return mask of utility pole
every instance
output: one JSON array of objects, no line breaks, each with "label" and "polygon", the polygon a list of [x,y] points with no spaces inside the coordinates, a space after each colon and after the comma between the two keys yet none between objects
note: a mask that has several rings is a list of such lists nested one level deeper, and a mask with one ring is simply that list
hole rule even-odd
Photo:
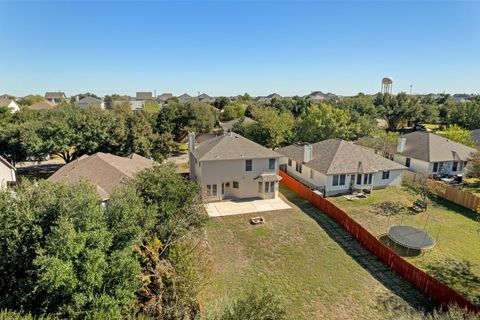
[{"label": "utility pole", "polygon": [[410,85],[410,97],[412,94],[412,85]]}]

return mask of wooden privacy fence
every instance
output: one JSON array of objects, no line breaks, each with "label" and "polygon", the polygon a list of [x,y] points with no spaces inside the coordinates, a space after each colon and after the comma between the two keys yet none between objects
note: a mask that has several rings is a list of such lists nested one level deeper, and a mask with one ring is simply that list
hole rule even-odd
[{"label": "wooden privacy fence", "polygon": [[464,298],[454,290],[449,287],[408,262],[401,257],[392,250],[384,245],[374,236],[358,223],[347,215],[346,213],[329,201],[320,196],[284,172],[280,171],[282,178],[281,183],[309,202],[339,224],[357,240],[363,246],[391,269],[397,273],[410,283],[438,306],[444,309],[448,308],[449,305],[456,304],[462,308],[467,308],[469,311],[478,312],[479,310],[476,306]]},{"label": "wooden privacy fence", "polygon": [[[473,211],[477,211],[480,207],[480,197],[470,192],[453,187],[441,182],[430,179],[428,179],[428,183],[432,192],[433,193],[440,197],[450,201],[467,208]],[[404,181],[410,181],[414,182],[418,179],[422,179],[419,175],[412,172],[404,172]]]}]

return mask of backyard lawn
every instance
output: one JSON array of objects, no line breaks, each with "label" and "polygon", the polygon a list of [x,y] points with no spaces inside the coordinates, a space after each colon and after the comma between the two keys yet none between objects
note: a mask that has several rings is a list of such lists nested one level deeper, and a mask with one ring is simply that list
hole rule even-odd
[{"label": "backyard lawn", "polygon": [[411,207],[414,200],[419,198],[408,189],[403,188],[390,188],[374,191],[369,199],[348,201],[343,196],[328,198],[385,243],[389,243],[388,239],[384,236],[387,232],[389,226],[400,223],[418,227],[422,229],[426,224],[426,230],[437,242],[436,247],[422,255],[409,251],[401,250],[396,245],[394,249],[412,263],[451,286],[470,300],[478,305],[480,304],[480,226],[477,215],[469,210],[437,197],[435,197],[428,201],[428,211],[415,215],[409,209],[404,213],[388,217],[374,212],[375,204],[387,201],[402,203],[406,208]]},{"label": "backyard lawn", "polygon": [[394,319],[396,313],[415,308],[432,308],[422,296],[400,277],[390,271],[372,255],[366,251],[339,226],[307,202],[299,198],[282,185],[281,192],[292,209],[260,213],[266,220],[266,224],[254,226],[249,224],[249,218],[258,214],[249,214],[210,219],[206,228],[206,233],[213,265],[213,276],[201,299],[203,309],[207,312],[217,312],[234,299],[251,290],[268,291],[276,295],[286,310],[288,319]]}]

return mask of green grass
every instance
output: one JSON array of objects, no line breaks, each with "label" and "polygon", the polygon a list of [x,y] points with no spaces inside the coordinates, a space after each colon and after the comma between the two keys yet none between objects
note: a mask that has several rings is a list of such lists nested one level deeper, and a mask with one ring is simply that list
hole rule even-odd
[{"label": "green grass", "polygon": [[[423,229],[426,224],[426,230],[437,242],[436,248],[419,256],[410,251],[405,259],[436,277],[438,279],[450,285],[473,302],[480,304],[480,226],[477,215],[469,210],[437,197],[428,200],[428,211],[415,215],[410,211],[404,214],[390,217],[374,214],[371,205],[385,201],[394,201],[403,203],[406,207],[410,207],[413,201],[418,197],[407,189],[403,188],[390,188],[374,191],[371,197],[365,200],[349,201],[340,196],[329,199],[369,230],[372,234],[383,239],[382,235],[386,234],[389,226],[400,223],[418,227]],[[408,253],[395,246],[396,251],[403,255]]]},{"label": "green grass", "polygon": [[282,186],[281,191],[293,209],[260,213],[266,220],[266,224],[254,226],[249,224],[249,219],[259,213],[210,219],[206,227],[206,234],[210,249],[213,266],[213,274],[211,282],[203,294],[201,301],[203,311],[217,313],[236,297],[240,296],[252,288],[270,291],[278,296],[290,319],[375,319],[396,318],[390,315],[397,309],[412,309],[410,304],[422,307],[429,307],[424,298],[367,252],[340,227],[326,216]]},{"label": "green grass", "polygon": [[432,130],[436,130],[440,128],[440,125],[436,124],[424,124],[425,128],[428,129]]}]

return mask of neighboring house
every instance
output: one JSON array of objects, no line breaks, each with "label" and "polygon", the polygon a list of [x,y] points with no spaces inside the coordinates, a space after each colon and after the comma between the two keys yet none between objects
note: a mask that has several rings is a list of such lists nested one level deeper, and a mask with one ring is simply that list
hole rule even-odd
[{"label": "neighboring house", "polygon": [[173,98],[173,94],[171,93],[164,93],[160,95],[156,98],[156,101],[160,104],[164,104],[168,101],[166,100]]},{"label": "neighboring house", "polygon": [[106,153],[99,152],[92,155],[85,155],[63,166],[47,179],[49,181],[70,184],[76,183],[80,181],[86,181],[91,184],[96,188],[99,200],[103,201],[107,201],[115,188],[123,183],[125,179],[134,177],[139,171],[154,167],[154,162],[144,157],[134,154],[128,157],[121,157]]},{"label": "neighboring house", "polygon": [[51,102],[52,103],[57,104],[65,100],[66,100],[66,96],[64,92],[46,92],[45,95],[45,99]]},{"label": "neighboring house", "polygon": [[278,189],[278,184],[281,178],[278,176],[279,154],[239,135],[234,133],[229,133],[206,141],[196,146],[194,133],[189,133],[189,157],[190,179],[198,182],[201,187],[203,200],[207,202],[218,201],[231,198],[240,199],[256,198],[269,199],[277,197]]},{"label": "neighboring house", "polygon": [[48,110],[53,109],[57,106],[55,104],[47,100],[46,100],[39,102],[29,106],[28,108],[31,110]]},{"label": "neighboring house", "polygon": [[136,92],[136,100],[139,101],[149,101],[154,100],[154,98],[152,94],[152,92]]},{"label": "neighboring house", "polygon": [[18,112],[20,109],[20,107],[15,100],[7,97],[1,98],[0,96],[0,107],[6,107],[11,110],[9,111],[12,113]]},{"label": "neighboring house", "polygon": [[480,147],[480,129],[476,129],[472,131],[471,132],[471,136],[475,143],[477,147]]},{"label": "neighboring house", "polygon": [[382,188],[390,186],[401,186],[402,177],[405,167],[379,155],[372,150],[341,139],[330,139],[316,143],[302,146],[298,145],[293,145],[278,149],[277,152],[282,155],[281,162],[282,167],[287,173],[308,186],[323,192],[328,196],[350,192],[354,190]]},{"label": "neighboring house", "polygon": [[144,109],[145,103],[145,101],[130,101],[130,106],[133,111],[136,111]]},{"label": "neighboring house", "polygon": [[315,91],[304,97],[316,104],[333,99],[337,97],[337,95],[330,93],[326,93],[326,94],[321,91]]},{"label": "neighboring house", "polygon": [[180,103],[191,102],[195,100],[193,97],[185,93],[183,94],[182,95],[178,97],[178,99]]},{"label": "neighboring house", "polygon": [[0,190],[3,190],[7,187],[15,184],[16,182],[16,171],[15,167],[11,164],[7,160],[0,156]]},{"label": "neighboring house", "polygon": [[198,96],[198,101],[208,103],[212,103],[216,100],[215,99],[204,93]]},{"label": "neighboring house", "polygon": [[17,97],[7,94],[2,94],[4,95],[0,95],[0,99],[6,99],[15,100],[16,98]]},{"label": "neighboring house", "polygon": [[76,102],[75,104],[80,108],[84,109],[88,107],[93,107],[98,108],[105,109],[105,107],[104,102],[100,99],[88,96],[85,97],[77,101]]},{"label": "neighboring house", "polygon": [[275,98],[279,99],[283,97],[278,94],[274,93],[271,94],[266,96],[258,96],[253,100],[259,103],[269,103]]},{"label": "neighboring house", "polygon": [[398,139],[397,148],[397,152],[394,156],[393,160],[407,167],[412,171],[429,175],[436,174],[446,174],[454,175],[463,174],[466,166],[472,155],[476,150],[433,133],[424,131],[417,131],[402,136]]}]

